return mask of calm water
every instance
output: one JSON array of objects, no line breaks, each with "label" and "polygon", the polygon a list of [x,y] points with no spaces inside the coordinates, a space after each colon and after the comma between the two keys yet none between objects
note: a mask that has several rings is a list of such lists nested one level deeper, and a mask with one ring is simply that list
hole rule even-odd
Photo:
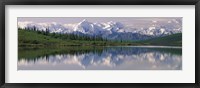
[{"label": "calm water", "polygon": [[129,46],[127,47],[73,47],[51,48],[29,49],[19,49],[18,60],[18,70],[181,70],[182,68],[182,48],[174,47],[142,47],[144,46],[134,47]]}]

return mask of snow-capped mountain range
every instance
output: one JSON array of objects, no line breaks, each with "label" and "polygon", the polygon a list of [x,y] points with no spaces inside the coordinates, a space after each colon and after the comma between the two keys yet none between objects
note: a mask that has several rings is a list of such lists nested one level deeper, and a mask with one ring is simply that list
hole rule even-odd
[{"label": "snow-capped mountain range", "polygon": [[68,33],[85,34],[85,35],[94,36],[94,35],[101,36],[104,38],[111,39],[118,39],[135,40],[141,40],[150,38],[155,37],[163,36],[182,32],[182,27],[181,23],[174,22],[172,21],[168,22],[165,24],[161,25],[153,24],[152,26],[139,28],[135,28],[133,24],[133,26],[128,26],[120,22],[113,22],[113,21],[102,23],[94,23],[90,22],[85,19],[81,21],[82,22],[71,24],[62,24],[54,22],[44,23],[25,22],[18,22],[18,27],[21,28],[31,28],[36,27],[37,30],[42,31],[42,30],[44,31],[48,29],[50,33],[64,33],[62,34]]}]

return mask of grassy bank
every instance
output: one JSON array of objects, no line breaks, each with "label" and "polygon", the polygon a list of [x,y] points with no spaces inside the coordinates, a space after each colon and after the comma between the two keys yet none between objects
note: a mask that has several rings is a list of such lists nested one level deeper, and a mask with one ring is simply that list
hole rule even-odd
[{"label": "grassy bank", "polygon": [[[182,44],[182,34],[180,33],[167,36],[163,37],[156,38],[142,41],[115,41],[103,40],[99,38],[100,39],[89,39],[86,37],[79,37],[77,38],[81,40],[73,39],[71,39],[65,36],[69,36],[69,35],[61,34],[55,34],[51,33],[47,34],[39,33],[37,31],[25,30],[18,30],[18,46],[21,47],[47,47],[54,46],[52,47],[69,46],[130,46],[147,45],[155,45],[172,46],[181,46]],[[75,36],[71,35],[70,36],[74,37]]]}]

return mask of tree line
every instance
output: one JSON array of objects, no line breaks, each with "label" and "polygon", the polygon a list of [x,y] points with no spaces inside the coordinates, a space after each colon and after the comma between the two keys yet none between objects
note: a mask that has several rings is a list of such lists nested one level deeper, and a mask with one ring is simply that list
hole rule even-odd
[{"label": "tree line", "polygon": [[50,32],[49,28],[47,28],[44,30],[40,30],[38,29],[34,26],[32,27],[18,28],[18,30],[25,30],[35,32],[39,34],[45,35],[48,36],[55,38],[66,40],[80,40],[95,41],[109,41],[105,38],[100,37],[102,36],[97,36],[93,35],[95,36],[83,35],[85,34],[81,35],[72,33],[54,33],[56,32],[50,33]]}]

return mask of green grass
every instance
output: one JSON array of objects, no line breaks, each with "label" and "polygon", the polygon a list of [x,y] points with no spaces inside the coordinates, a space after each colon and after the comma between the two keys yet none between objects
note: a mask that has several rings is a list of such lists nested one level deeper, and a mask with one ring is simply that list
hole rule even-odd
[{"label": "green grass", "polygon": [[60,39],[52,38],[52,37],[41,34],[36,33],[38,32],[30,31],[22,30],[18,30],[18,42],[19,46],[23,46],[28,45],[26,46],[37,45],[43,46],[48,45],[70,45],[74,44],[72,42],[64,41]]},{"label": "green grass", "polygon": [[52,46],[56,47],[54,46],[109,46],[126,45],[132,45],[136,43],[127,42],[111,41],[102,41],[86,40],[68,40],[56,38],[46,35],[40,34],[35,31],[25,30],[18,30],[18,46],[21,47],[39,47]]},{"label": "green grass", "polygon": [[174,34],[167,36],[156,38],[151,39],[142,41],[139,42],[145,45],[156,45],[171,46],[182,46],[182,33],[176,33],[178,34]]},{"label": "green grass", "polygon": [[73,40],[61,39],[53,37],[49,35],[47,35],[41,34],[36,31],[24,30],[18,30],[18,46],[21,47],[30,47],[34,48],[51,46],[55,47],[66,46],[130,46],[147,45],[155,45],[172,46],[181,46],[182,44],[182,34],[180,33],[167,36],[163,37],[155,38],[147,40],[139,41],[135,42],[137,41],[104,41],[84,40]]}]

